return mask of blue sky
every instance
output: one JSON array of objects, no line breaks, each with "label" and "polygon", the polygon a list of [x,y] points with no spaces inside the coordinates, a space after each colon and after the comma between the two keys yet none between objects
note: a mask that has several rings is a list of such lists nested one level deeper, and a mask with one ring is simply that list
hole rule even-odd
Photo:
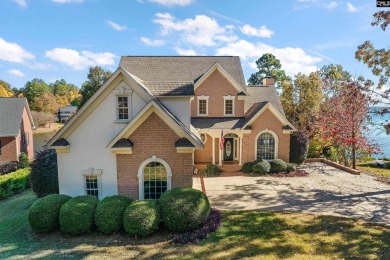
[{"label": "blue sky", "polygon": [[240,55],[246,79],[255,71],[255,60],[265,53],[270,52],[282,61],[283,67],[290,76],[298,72],[309,73],[329,63],[340,64],[353,75],[362,75],[376,80],[364,64],[357,62],[354,57],[357,46],[370,39],[377,48],[389,47],[389,31],[384,32],[378,27],[371,27],[373,13],[379,11],[374,0],[341,1],[333,0],[294,0],[288,1],[228,0],[48,0],[0,0],[1,15],[0,30],[0,78],[19,88],[32,78],[41,78],[49,83],[62,78],[80,87],[85,80],[89,66],[99,65],[114,71],[118,65],[120,56],[129,55]]}]

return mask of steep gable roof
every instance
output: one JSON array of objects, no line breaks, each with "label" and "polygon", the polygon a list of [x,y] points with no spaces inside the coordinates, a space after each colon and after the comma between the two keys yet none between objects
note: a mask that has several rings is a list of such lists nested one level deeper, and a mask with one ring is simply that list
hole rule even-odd
[{"label": "steep gable roof", "polygon": [[[190,90],[193,89],[193,85],[189,86],[195,82],[205,74],[214,64],[218,63],[237,83],[245,88],[245,82],[239,56],[122,56],[119,66],[123,68],[130,73],[141,79],[150,90],[152,94],[157,96],[164,95],[194,95]],[[158,84],[159,88],[154,87]]]},{"label": "steep gable roof", "polygon": [[246,97],[244,109],[246,113],[251,109],[254,104],[259,103],[265,102],[269,102],[284,116],[286,115],[285,114],[279,98],[279,96],[275,87],[273,86],[266,86],[248,85],[246,89],[249,95]]},{"label": "steep gable roof", "polygon": [[20,98],[0,97],[0,136],[17,136],[20,130],[22,119],[25,106],[29,115],[32,126],[34,125],[30,112],[28,108],[27,99],[25,98]]}]

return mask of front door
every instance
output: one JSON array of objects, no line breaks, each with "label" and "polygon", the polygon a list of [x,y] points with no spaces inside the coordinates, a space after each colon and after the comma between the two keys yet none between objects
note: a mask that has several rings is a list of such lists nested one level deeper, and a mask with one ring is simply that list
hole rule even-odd
[{"label": "front door", "polygon": [[234,139],[232,138],[225,138],[224,147],[224,161],[233,161],[234,155]]}]

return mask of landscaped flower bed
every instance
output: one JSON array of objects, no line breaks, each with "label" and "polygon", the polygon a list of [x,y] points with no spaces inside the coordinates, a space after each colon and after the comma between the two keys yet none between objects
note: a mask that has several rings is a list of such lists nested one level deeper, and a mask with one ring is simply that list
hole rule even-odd
[{"label": "landscaped flower bed", "polygon": [[[126,233],[131,236],[138,237],[148,236],[161,230],[173,232],[172,235],[176,234],[172,243],[195,243],[207,237],[209,233],[217,230],[221,224],[221,213],[215,209],[211,209],[207,196],[200,191],[190,188],[177,188],[165,192],[159,200],[139,200],[133,202],[125,196],[116,196],[108,197],[99,202],[95,197],[88,195],[78,196],[73,198],[63,195],[49,195],[39,200],[30,207],[29,221],[32,228],[35,232],[48,233],[59,229],[64,233],[70,235],[79,235],[92,232],[113,233]],[[48,215],[44,212],[51,212],[49,217],[50,221],[46,221],[41,217]],[[52,208],[55,204],[56,208]]]}]

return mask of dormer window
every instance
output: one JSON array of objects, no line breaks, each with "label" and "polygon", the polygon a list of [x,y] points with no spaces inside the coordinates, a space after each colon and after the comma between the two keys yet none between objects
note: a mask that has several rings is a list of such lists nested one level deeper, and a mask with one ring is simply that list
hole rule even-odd
[{"label": "dormer window", "polygon": [[230,96],[224,96],[224,115],[227,116],[234,116],[234,100],[235,98],[236,97],[228,95]]},{"label": "dormer window", "polygon": [[118,96],[117,99],[117,116],[118,120],[128,120],[129,118],[129,106],[128,97],[126,96]]},{"label": "dormer window", "polygon": [[208,116],[208,96],[204,96],[202,95],[197,97],[198,101],[198,116]]}]

